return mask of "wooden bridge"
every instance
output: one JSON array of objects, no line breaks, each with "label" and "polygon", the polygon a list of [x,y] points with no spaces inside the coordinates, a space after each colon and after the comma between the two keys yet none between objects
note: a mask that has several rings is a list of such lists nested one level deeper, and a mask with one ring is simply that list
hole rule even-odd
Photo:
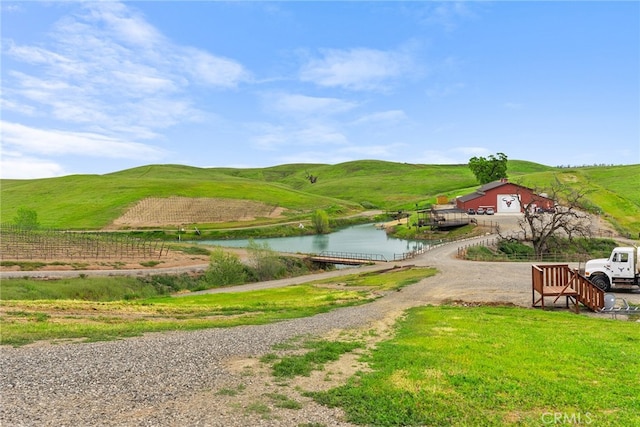
[{"label": "wooden bridge", "polygon": [[598,288],[576,270],[570,269],[568,265],[564,264],[554,265],[532,265],[532,306],[545,308],[545,297],[555,297],[554,302],[565,296],[567,308],[571,302],[576,312],[579,312],[579,302],[593,311],[600,312],[604,307],[604,291]]},{"label": "wooden bridge", "polygon": [[309,259],[315,262],[349,265],[356,265],[369,264],[377,262],[389,262],[383,255],[377,254],[352,253],[344,252],[324,251],[319,254],[310,256]]}]

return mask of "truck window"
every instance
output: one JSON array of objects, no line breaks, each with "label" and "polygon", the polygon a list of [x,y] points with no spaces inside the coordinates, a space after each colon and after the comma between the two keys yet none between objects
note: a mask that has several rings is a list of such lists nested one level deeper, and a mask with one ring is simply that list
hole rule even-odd
[{"label": "truck window", "polygon": [[613,261],[616,262],[620,262],[624,263],[628,262],[628,253],[616,253],[614,256]]}]

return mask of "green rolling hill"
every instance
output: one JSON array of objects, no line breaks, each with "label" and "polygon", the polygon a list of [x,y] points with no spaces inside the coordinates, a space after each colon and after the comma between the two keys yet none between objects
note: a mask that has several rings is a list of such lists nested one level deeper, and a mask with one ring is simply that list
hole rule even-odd
[{"label": "green rolling hill", "polygon": [[[137,202],[148,197],[171,197],[247,199],[285,208],[299,215],[307,215],[317,209],[324,209],[334,215],[346,215],[369,209],[395,210],[410,209],[432,203],[439,194],[452,198],[475,190],[479,185],[466,165],[429,165],[363,160],[334,165],[320,164],[290,164],[264,168],[243,169],[223,168],[200,168],[177,165],[150,165],[102,175],[75,175],[44,179],[0,181],[1,222],[10,223],[21,206],[36,211],[42,227],[64,229],[99,229],[108,225]],[[630,233],[640,232],[640,165],[570,168],[556,168],[525,161],[510,160],[508,164],[509,179],[526,186],[543,189],[556,179],[578,188],[589,190],[589,204],[603,212],[612,223]],[[313,185],[307,178],[309,174],[319,177]]]}]

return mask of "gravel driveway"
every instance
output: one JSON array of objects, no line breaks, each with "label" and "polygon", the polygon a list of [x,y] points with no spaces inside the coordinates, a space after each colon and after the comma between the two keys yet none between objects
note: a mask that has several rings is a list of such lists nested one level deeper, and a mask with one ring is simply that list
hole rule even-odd
[{"label": "gravel driveway", "polygon": [[[347,426],[339,410],[322,407],[303,397],[292,386],[286,387],[274,383],[263,371],[257,358],[272,351],[272,346],[300,335],[322,336],[343,331],[369,330],[374,324],[390,324],[407,308],[453,300],[480,302],[503,302],[529,306],[531,298],[530,263],[495,263],[459,261],[454,258],[459,244],[450,244],[432,250],[406,263],[439,268],[439,274],[366,305],[339,309],[329,313],[262,326],[248,326],[187,332],[159,333],[111,342],[55,345],[39,344],[18,348],[2,347],[0,383],[2,396],[0,423],[5,426],[297,426],[305,423],[330,426]],[[255,405],[268,399],[266,393],[284,393],[303,403],[301,410],[285,409]],[[246,286],[281,286],[288,282],[281,282]],[[640,302],[640,294],[629,294],[629,301]],[[240,391],[239,396],[233,396],[229,390]],[[302,278],[290,280],[300,284]]]}]

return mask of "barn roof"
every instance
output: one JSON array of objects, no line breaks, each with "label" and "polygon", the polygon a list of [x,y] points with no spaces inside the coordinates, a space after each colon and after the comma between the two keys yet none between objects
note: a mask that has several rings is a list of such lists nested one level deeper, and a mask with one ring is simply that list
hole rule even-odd
[{"label": "barn roof", "polygon": [[494,181],[486,184],[478,188],[475,192],[457,198],[461,201],[466,202],[484,196],[487,192],[494,189],[508,184],[522,188],[532,192],[531,189],[518,184],[512,183],[505,179],[501,179],[503,180]]}]

